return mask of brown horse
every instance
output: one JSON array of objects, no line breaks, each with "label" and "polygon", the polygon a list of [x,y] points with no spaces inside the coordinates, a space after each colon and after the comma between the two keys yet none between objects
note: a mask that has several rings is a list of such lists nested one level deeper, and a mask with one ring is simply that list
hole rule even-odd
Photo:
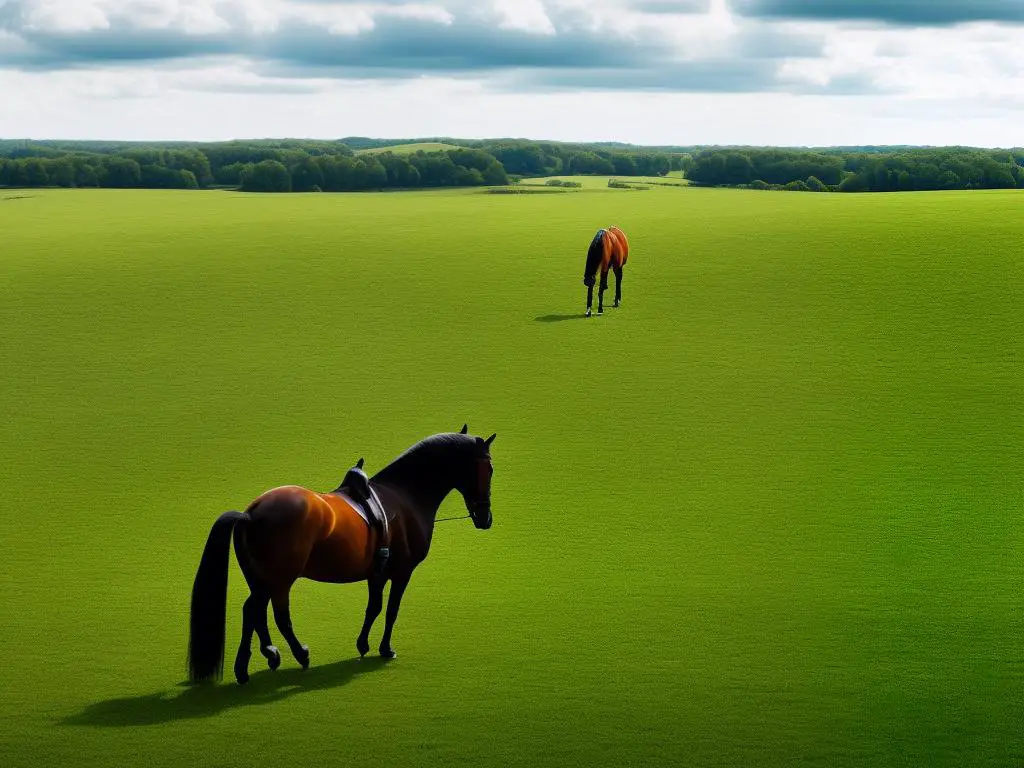
[{"label": "brown horse", "polygon": [[598,315],[603,315],[603,295],[608,286],[608,275],[609,269],[613,270],[616,277],[616,292],[614,306],[618,307],[621,302],[621,287],[624,267],[628,259],[629,247],[626,235],[619,228],[612,226],[597,232],[588,250],[583,283],[588,287],[586,316],[590,317],[592,313],[593,289],[599,268],[601,276],[600,281]]},{"label": "brown horse", "polygon": [[[334,583],[368,582],[369,593],[364,622],[356,644],[361,657],[369,651],[369,632],[382,607],[385,583],[391,581],[385,628],[378,650],[384,659],[396,657],[390,641],[401,600],[414,570],[428,555],[438,508],[452,490],[461,492],[472,520],[478,530],[491,528],[490,486],[493,469],[489,449],[496,436],[485,439],[468,435],[466,425],[461,432],[434,435],[413,446],[369,480],[389,520],[390,542],[377,542],[380,534],[362,518],[351,501],[339,491],[320,493],[297,486],[280,487],[262,494],[243,512],[224,512],[214,523],[203,552],[192,591],[188,669],[192,682],[221,678],[223,668],[229,547],[233,534],[235,554],[250,591],[242,610],[242,635],[233,670],[239,683],[247,682],[253,632],[259,636],[261,652],[272,670],[281,665],[280,651],[272,644],[267,619],[267,604],[272,603],[276,623],[297,661],[305,668],[309,666],[309,649],[299,642],[291,626],[288,592],[299,577]],[[390,556],[384,573],[374,574],[373,556],[380,544],[390,544]]]}]

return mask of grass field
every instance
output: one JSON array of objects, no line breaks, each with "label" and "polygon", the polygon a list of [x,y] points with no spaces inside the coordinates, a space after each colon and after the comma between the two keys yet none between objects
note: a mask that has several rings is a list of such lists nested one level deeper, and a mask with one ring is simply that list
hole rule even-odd
[{"label": "grass field", "polygon": [[458,149],[459,147],[455,145],[438,142],[422,142],[416,143],[394,145],[360,150],[355,154],[378,154],[388,152],[400,155],[405,154],[413,154],[419,151],[430,152],[437,152],[450,149]]},{"label": "grass field", "polygon": [[[0,750],[3,766],[408,766],[413,765],[1024,766],[1024,418],[1021,367],[1024,332],[1024,195],[1002,192],[845,196],[657,188],[641,193],[499,196],[457,191],[387,194],[257,196],[223,192],[45,191],[0,194],[0,489],[0,613],[5,655],[0,700]],[[276,485],[294,482],[326,491],[361,454],[372,471],[430,432],[457,430],[465,420],[476,434],[495,432],[494,529],[476,532],[468,521],[445,523],[405,597],[392,664],[354,661],[365,587],[297,584],[291,614],[314,665],[303,673],[289,656],[276,674],[257,666],[249,687],[183,688],[188,592],[213,518]],[[583,260],[594,230],[611,222],[632,236],[623,308],[584,321]],[[228,654],[237,642],[244,582],[231,564]],[[451,498],[441,513],[459,514],[462,500]]]},{"label": "grass field", "polygon": [[588,191],[608,190],[608,180],[612,178],[630,185],[663,186],[678,187],[689,183],[678,177],[669,176],[665,177],[622,177],[592,176],[553,176],[551,177],[529,177],[522,180],[517,186],[544,186],[547,181],[554,179],[565,181],[571,181],[581,184],[581,189]]}]

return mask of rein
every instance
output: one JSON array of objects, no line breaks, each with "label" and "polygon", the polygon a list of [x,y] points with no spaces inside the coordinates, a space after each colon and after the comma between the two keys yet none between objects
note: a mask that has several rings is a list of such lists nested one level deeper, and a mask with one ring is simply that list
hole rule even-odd
[{"label": "rein", "polygon": [[471,517],[471,515],[468,514],[460,516],[435,519],[435,523],[450,521],[456,520],[467,519]]}]

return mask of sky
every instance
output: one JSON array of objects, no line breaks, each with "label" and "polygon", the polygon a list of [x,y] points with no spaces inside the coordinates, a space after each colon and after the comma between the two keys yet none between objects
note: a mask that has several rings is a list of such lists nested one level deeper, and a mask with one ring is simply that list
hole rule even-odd
[{"label": "sky", "polygon": [[1008,147],[1024,145],[1024,0],[377,0],[0,0],[0,137],[37,139],[218,140],[269,137],[337,138],[354,135],[393,138],[448,136],[464,138],[515,137],[569,141],[615,141],[651,145],[745,144],[803,146],[894,144]]}]

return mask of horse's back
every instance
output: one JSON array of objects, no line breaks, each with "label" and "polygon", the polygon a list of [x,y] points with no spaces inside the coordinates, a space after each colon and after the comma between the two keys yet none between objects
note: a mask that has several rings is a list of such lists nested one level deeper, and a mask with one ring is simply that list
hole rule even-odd
[{"label": "horse's back", "polygon": [[611,226],[607,228],[615,240],[616,246],[613,253],[612,260],[613,265],[620,267],[624,266],[628,262],[629,248],[628,240],[624,232],[619,228],[615,226]]},{"label": "horse's back", "polygon": [[318,531],[320,538],[332,535],[336,530],[340,533],[347,529],[367,528],[366,523],[351,501],[341,494],[317,492],[301,486],[291,485],[274,488],[264,493],[252,502],[246,510],[253,525],[268,524],[277,527],[299,527]]},{"label": "horse's back", "polygon": [[282,517],[304,510],[308,507],[313,492],[306,488],[294,485],[287,485],[273,488],[261,494],[249,504],[245,511],[252,518]]},{"label": "horse's back", "polygon": [[290,485],[271,489],[254,500],[246,510],[250,520],[246,528],[246,545],[266,581],[293,580],[301,576],[321,581],[342,582],[364,579],[369,555],[369,527],[350,503],[342,496],[335,494],[323,494],[300,486]]}]

